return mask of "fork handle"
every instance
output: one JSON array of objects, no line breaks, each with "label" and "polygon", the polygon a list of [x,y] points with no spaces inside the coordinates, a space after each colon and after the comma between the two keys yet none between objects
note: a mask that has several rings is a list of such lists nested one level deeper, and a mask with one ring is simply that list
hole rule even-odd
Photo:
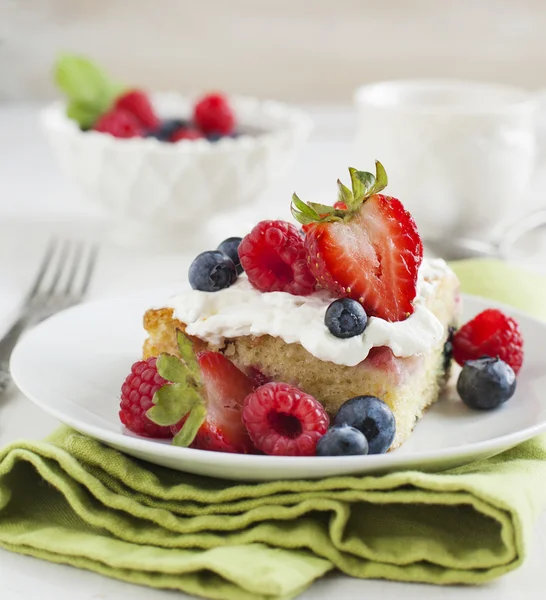
[{"label": "fork handle", "polygon": [[10,356],[17,342],[27,325],[27,319],[24,317],[19,317],[11,326],[3,338],[0,339],[0,394],[2,394],[7,388],[11,380],[9,365]]}]

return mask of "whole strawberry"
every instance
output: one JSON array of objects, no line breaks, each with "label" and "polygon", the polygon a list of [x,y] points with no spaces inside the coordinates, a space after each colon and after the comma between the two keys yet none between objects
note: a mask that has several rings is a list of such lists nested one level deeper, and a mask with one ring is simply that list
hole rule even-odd
[{"label": "whole strawberry", "polygon": [[388,180],[382,164],[376,161],[376,175],[350,168],[352,192],[339,181],[339,200],[333,207],[310,202],[306,204],[293,194],[292,214],[303,225],[308,264],[319,285],[328,290],[336,297],[349,297],[361,303],[369,316],[379,317],[389,321],[399,321],[408,317],[413,311],[413,304],[417,291],[417,277],[423,254],[422,244],[415,222],[398,199],[377,193],[386,187]]}]

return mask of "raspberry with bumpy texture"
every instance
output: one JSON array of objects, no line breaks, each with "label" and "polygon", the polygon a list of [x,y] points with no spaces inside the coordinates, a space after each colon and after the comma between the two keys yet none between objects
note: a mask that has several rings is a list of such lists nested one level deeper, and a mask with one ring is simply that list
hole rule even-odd
[{"label": "raspberry with bumpy texture", "polygon": [[245,426],[256,448],[270,455],[299,456],[315,456],[317,442],[328,430],[329,418],[323,407],[315,398],[288,384],[272,382],[258,388],[246,398],[242,415]]},{"label": "raspberry with bumpy texture", "polygon": [[148,96],[143,90],[130,90],[119,96],[116,101],[115,108],[123,110],[132,114],[144,129],[153,130],[157,129],[160,125],[160,121],[155,112]]},{"label": "raspberry with bumpy texture", "polygon": [[102,115],[92,128],[97,132],[109,134],[117,138],[130,138],[142,136],[143,132],[141,125],[134,115],[127,111],[119,109],[113,109]]},{"label": "raspberry with bumpy texture", "polygon": [[241,264],[251,284],[261,292],[285,291],[291,294],[304,296],[312,293],[316,286],[316,281],[307,264],[307,258],[304,241],[296,227],[287,222],[279,220],[268,220],[258,223],[242,241],[238,250]]},{"label": "raspberry with bumpy texture", "polygon": [[121,398],[119,416],[122,423],[131,431],[142,436],[154,438],[172,438],[170,427],[160,426],[154,423],[147,417],[146,413],[153,405],[152,399],[156,391],[163,386],[169,383],[157,373],[156,358],[152,358],[136,362],[132,365],[131,372],[126,379],[121,388]]},{"label": "raspberry with bumpy texture", "polygon": [[523,338],[518,324],[515,320],[496,309],[486,309],[458,330],[453,337],[453,358],[459,365],[463,366],[467,360],[476,360],[484,356],[494,358],[498,357],[512,367],[515,373],[519,372],[523,362]]},{"label": "raspberry with bumpy texture", "polygon": [[218,93],[210,94],[200,99],[195,106],[193,118],[199,129],[207,135],[212,134],[229,135],[234,132],[235,124],[235,116],[231,107],[226,97]]}]

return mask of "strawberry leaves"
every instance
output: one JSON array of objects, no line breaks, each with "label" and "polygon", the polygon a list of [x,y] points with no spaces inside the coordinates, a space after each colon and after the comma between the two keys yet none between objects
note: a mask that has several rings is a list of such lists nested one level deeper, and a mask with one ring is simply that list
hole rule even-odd
[{"label": "strawberry leaves", "polygon": [[162,387],[157,391],[153,398],[154,406],[148,410],[147,415],[153,422],[161,426],[169,426],[177,423],[197,405],[201,402],[201,396],[192,388],[185,383],[173,383]]},{"label": "strawberry leaves", "polygon": [[186,447],[192,443],[206,417],[206,408],[204,404],[200,371],[191,341],[178,329],[177,334],[178,348],[182,359],[163,353],[157,359],[156,366],[159,374],[170,383],[163,386],[155,393],[153,399],[154,406],[147,411],[148,418],[155,423],[162,426],[168,426],[178,424],[185,416],[186,419],[181,429],[172,441],[174,445]]},{"label": "strawberry leaves", "polygon": [[352,190],[351,190],[338,180],[338,201],[346,205],[348,209],[341,209],[311,202],[305,203],[294,193],[292,197],[291,211],[294,218],[301,224],[342,221],[356,212],[365,201],[385,188],[389,182],[384,168],[380,162],[376,160],[376,174],[357,170],[353,168],[349,168]]},{"label": "strawberry leaves", "polygon": [[339,188],[338,195],[338,202],[343,203],[348,206],[349,206],[353,199],[353,193],[338,179],[337,183]]}]

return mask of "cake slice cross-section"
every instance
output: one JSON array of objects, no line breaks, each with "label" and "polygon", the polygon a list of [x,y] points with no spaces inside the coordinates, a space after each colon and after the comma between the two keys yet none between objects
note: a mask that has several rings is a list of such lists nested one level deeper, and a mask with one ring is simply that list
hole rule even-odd
[{"label": "cake slice cross-section", "polygon": [[182,330],[192,341],[196,351],[207,350],[221,352],[259,384],[269,381],[280,381],[293,385],[316,398],[333,418],[341,405],[350,398],[366,395],[376,396],[388,404],[396,419],[396,434],[391,450],[400,446],[408,437],[426,409],[437,401],[448,378],[450,361],[449,340],[451,328],[457,324],[460,307],[459,282],[445,261],[438,259],[424,259],[419,268],[414,312],[405,320],[391,322],[378,317],[371,317],[363,334],[347,339],[338,339],[330,333],[324,322],[325,310],[335,298],[327,290],[319,290],[308,296],[297,296],[284,292],[259,292],[243,274],[232,286],[215,293],[188,290],[168,300],[164,306],[148,310],[143,318],[148,337],[144,344],[144,358],[166,353],[178,356],[176,330]]}]

